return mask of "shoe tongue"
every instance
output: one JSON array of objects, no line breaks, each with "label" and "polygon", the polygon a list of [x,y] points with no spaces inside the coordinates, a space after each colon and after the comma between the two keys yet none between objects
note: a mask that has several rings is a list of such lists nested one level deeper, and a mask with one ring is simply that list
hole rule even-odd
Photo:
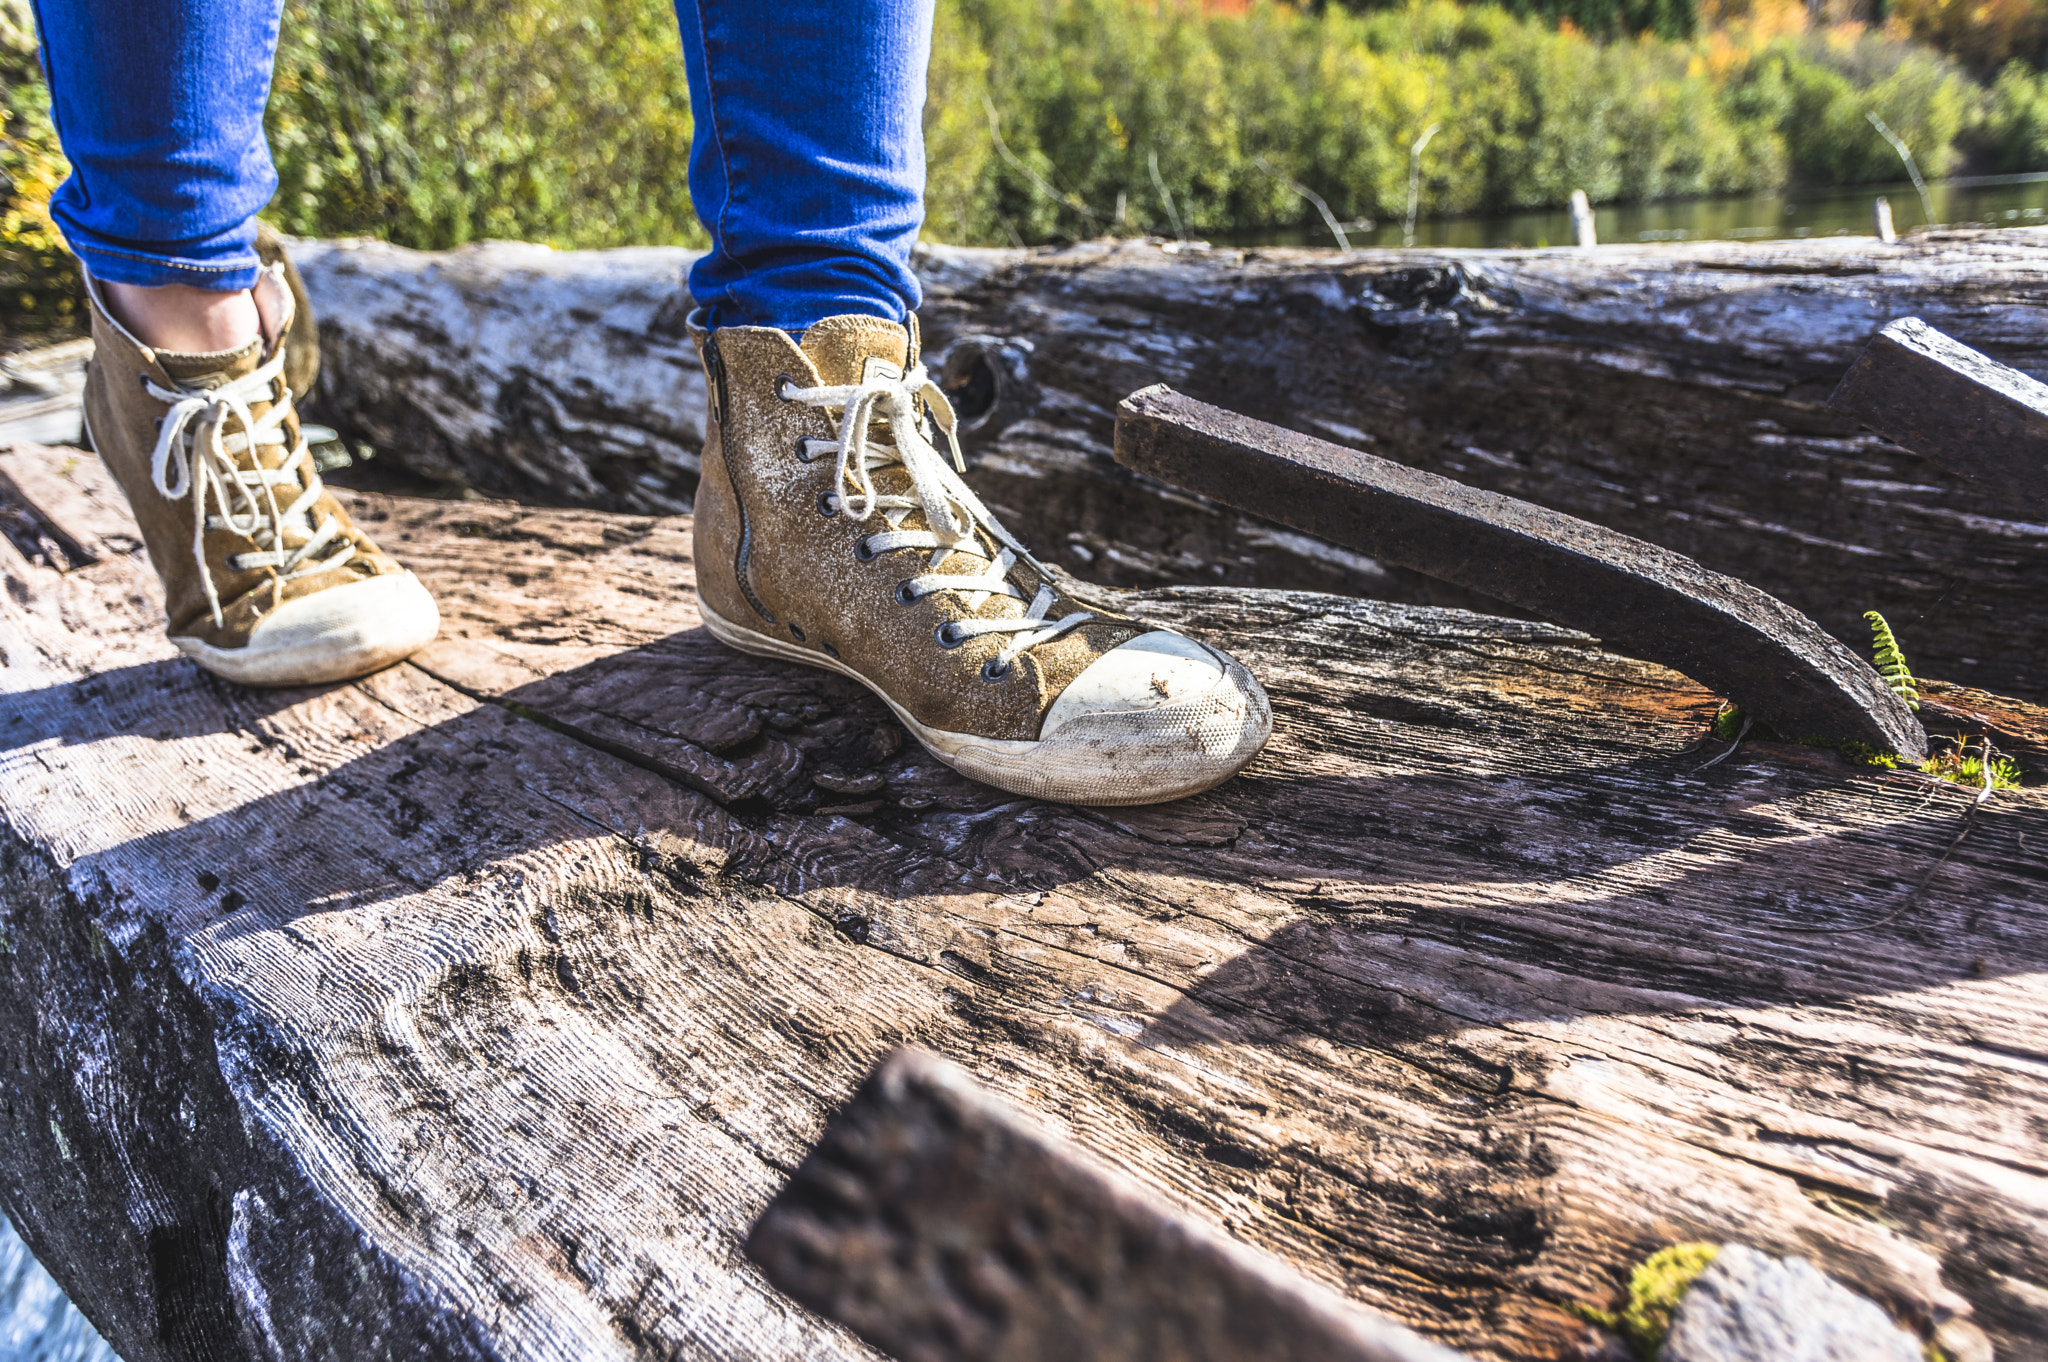
[{"label": "shoe tongue", "polygon": [[827,386],[841,386],[859,383],[865,378],[869,361],[878,361],[893,368],[899,376],[908,366],[908,334],[904,326],[878,318],[858,315],[844,315],[821,320],[806,331],[799,345],[816,369],[821,382]]},{"label": "shoe tongue", "polygon": [[234,350],[209,353],[184,353],[159,350],[154,352],[157,361],[168,375],[183,385],[210,391],[253,372],[262,363],[262,341],[257,338]]}]

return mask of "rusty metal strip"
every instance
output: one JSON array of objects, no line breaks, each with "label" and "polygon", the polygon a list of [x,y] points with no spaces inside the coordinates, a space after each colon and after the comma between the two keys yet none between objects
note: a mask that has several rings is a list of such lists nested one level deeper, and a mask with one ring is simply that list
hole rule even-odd
[{"label": "rusty metal strip", "polygon": [[1459,1357],[1311,1282],[1280,1261],[1238,1243],[1170,1208],[1125,1177],[1103,1168],[930,1053],[903,1048],[878,1067],[756,1223],[746,1249],[777,1287],[902,1362],[1406,1362],[1458,1362]]},{"label": "rusty metal strip", "polygon": [[2048,515],[2048,385],[1958,342],[1918,318],[1905,318],[1886,325],[1865,347],[1829,399],[1829,406],[1850,416],[1873,431],[1952,472],[1971,479],[2025,515]]},{"label": "rusty metal strip", "polygon": [[1674,552],[1567,515],[1200,403],[1160,385],[1132,394],[1119,407],[1114,449],[1118,462],[1174,485],[1352,549],[1480,592],[1596,637],[1613,650],[1672,667],[1731,700],[1783,737],[1862,745],[1919,759],[1927,753],[1924,730],[1871,666],[1812,621],[1779,600]]}]

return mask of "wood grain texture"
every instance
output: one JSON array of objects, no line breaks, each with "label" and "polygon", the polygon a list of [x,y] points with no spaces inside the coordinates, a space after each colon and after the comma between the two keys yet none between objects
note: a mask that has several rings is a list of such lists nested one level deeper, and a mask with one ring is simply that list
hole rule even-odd
[{"label": "wood grain texture", "polygon": [[[1494,609],[1481,598],[1164,488],[1114,465],[1110,451],[1116,402],[1151,384],[1599,523],[1678,552],[1787,601],[1852,646],[1864,647],[1863,611],[1883,611],[1921,671],[1997,692],[2048,701],[2037,663],[2048,654],[2048,527],[2003,496],[1864,431],[1825,401],[1865,343],[1885,323],[1911,314],[2024,373],[2048,377],[2048,229],[1921,233],[1879,252],[1865,239],[1603,247],[1594,252],[1222,250],[1170,255],[1147,242],[1093,243],[1038,253],[935,247],[919,252],[928,354],[967,375],[980,357],[1002,396],[968,444],[977,489],[1041,554],[1093,579],[1136,588],[1188,583],[1330,590],[1388,600]],[[371,469],[400,466],[495,495],[635,512],[686,510],[704,430],[702,385],[683,328],[685,251],[560,252],[496,242],[438,256],[361,243],[305,243],[295,249],[322,322],[328,373],[314,411],[378,447]]]},{"label": "wood grain texture", "polygon": [[956,1066],[915,1046],[893,1051],[842,1109],[749,1233],[745,1251],[777,1287],[904,1362],[1402,1362],[1465,1362],[1461,1357],[1354,1305],[1281,1263],[1160,1204],[1158,1197],[1049,1133],[1027,1113],[993,1096]]},{"label": "wood grain texture", "polygon": [[1828,402],[1831,408],[2008,501],[2018,513],[2037,518],[2048,516],[2048,386],[1952,339],[1915,317],[1889,323],[1868,343]]},{"label": "wood grain texture", "polygon": [[[696,623],[686,519],[355,496],[350,507],[437,590],[445,635],[412,663],[349,686],[259,694],[204,678],[163,643],[152,581],[91,458],[17,449],[0,470],[100,560],[66,575],[0,547],[0,1121],[0,1199],[31,1246],[124,1356],[860,1357],[861,1345],[770,1291],[737,1252],[749,1224],[872,1064],[903,1042],[932,1048],[1134,1179],[1365,1304],[1484,1359],[1612,1358],[1612,1343],[1571,1311],[1615,1305],[1631,1265],[1664,1243],[1708,1237],[1804,1255],[1966,1357],[2041,1358],[2048,1331],[2048,928],[2042,924],[2048,797],[2036,789],[1993,796],[1850,766],[1825,750],[1749,744],[1708,768],[1710,695],[1547,625],[1296,592],[1169,588],[1119,599],[1238,652],[1273,695],[1275,742],[1237,781],[1174,806],[1102,812],[1019,801],[967,782],[907,744],[881,704],[842,679],[724,652]],[[2041,780],[2048,712],[1983,693],[1930,685],[1939,720],[1995,730]]]},{"label": "wood grain texture", "polygon": [[1781,738],[1866,747],[1922,764],[1929,756],[1925,733],[1908,707],[1870,663],[1781,601],[1671,551],[1564,514],[1186,398],[1163,385],[1135,392],[1119,406],[1115,448],[1119,464],[1350,549],[1474,590],[1484,590],[1542,620],[1596,636],[1612,651],[1667,666],[1714,691]]}]

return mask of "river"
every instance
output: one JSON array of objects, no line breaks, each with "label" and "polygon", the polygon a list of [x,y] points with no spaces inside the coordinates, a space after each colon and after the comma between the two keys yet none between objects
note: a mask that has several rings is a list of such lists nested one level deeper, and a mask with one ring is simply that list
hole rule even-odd
[{"label": "river", "polygon": [[4,1214],[0,1214],[0,1362],[119,1362],[118,1358],[36,1262],[13,1230]]},{"label": "river", "polygon": [[[1764,194],[1601,206],[1595,209],[1596,236],[1604,244],[1700,240],[1765,240],[1837,235],[1873,235],[1872,200],[1887,197],[1900,234],[1931,221],[1912,182],[1793,190]],[[1927,186],[1935,223],[2003,226],[2048,225],[2048,173],[1950,179]],[[1568,209],[1432,218],[1422,204],[1413,243],[1419,247],[1540,248],[1575,243]],[[1332,234],[1319,221],[1307,226],[1216,236],[1217,245],[1331,245]],[[1405,225],[1399,220],[1342,224],[1353,247],[1400,247]]]}]

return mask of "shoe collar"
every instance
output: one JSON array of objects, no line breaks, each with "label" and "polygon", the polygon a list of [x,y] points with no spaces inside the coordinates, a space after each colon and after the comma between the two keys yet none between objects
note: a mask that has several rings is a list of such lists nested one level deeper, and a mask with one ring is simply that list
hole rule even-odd
[{"label": "shoe collar", "polygon": [[909,313],[904,324],[865,314],[844,314],[822,319],[805,330],[800,338],[785,330],[769,327],[723,327],[714,333],[707,327],[708,311],[700,306],[689,315],[684,324],[693,341],[701,348],[717,334],[728,332],[768,332],[787,338],[812,364],[817,381],[828,386],[862,382],[868,360],[878,358],[904,372],[918,364],[921,350],[921,336],[916,313]]},{"label": "shoe collar", "polygon": [[85,271],[84,280],[90,305],[98,321],[130,348],[146,370],[166,381],[163,385],[205,390],[217,387],[252,370],[272,357],[288,333],[295,314],[295,302],[285,281],[282,264],[263,267],[253,289],[262,331],[257,339],[232,350],[204,354],[154,349],[141,341],[116,317],[104,294],[102,282]]}]

